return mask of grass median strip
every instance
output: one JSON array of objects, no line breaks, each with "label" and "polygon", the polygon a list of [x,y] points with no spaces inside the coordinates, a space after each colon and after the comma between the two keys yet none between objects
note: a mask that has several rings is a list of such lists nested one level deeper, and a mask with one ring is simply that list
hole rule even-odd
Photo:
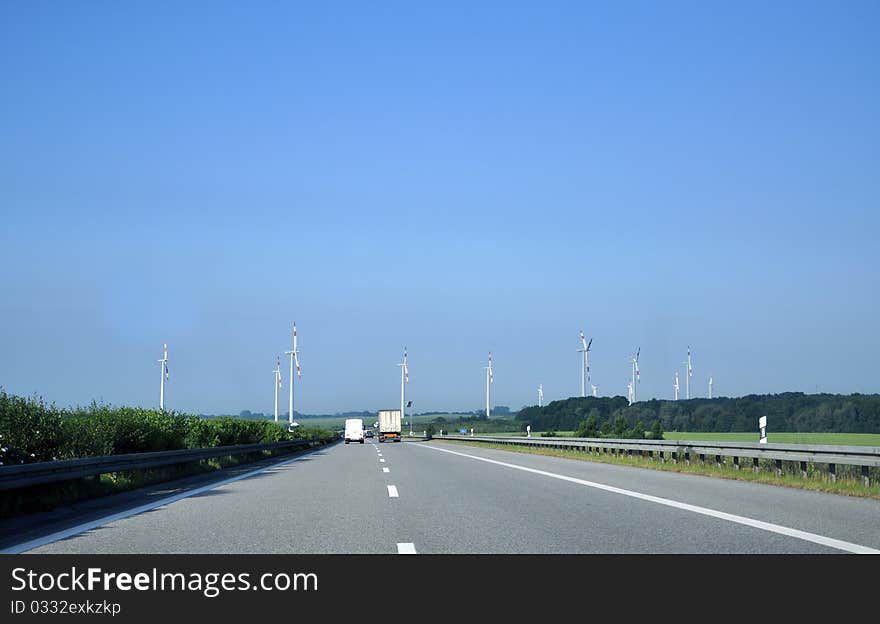
[{"label": "grass median strip", "polygon": [[578,450],[527,447],[476,441],[446,440],[434,438],[434,442],[453,445],[476,446],[520,453],[534,454],[588,461],[692,474],[791,487],[823,492],[880,499],[880,485],[876,477],[868,487],[858,480],[842,478],[839,472],[837,481],[832,481],[821,471],[810,466],[806,477],[796,474],[777,475],[774,470],[761,470],[755,473],[747,466],[738,469],[727,463],[719,465],[694,461],[689,464],[682,461],[674,462],[670,460],[662,461],[636,455],[617,455],[589,453]]}]

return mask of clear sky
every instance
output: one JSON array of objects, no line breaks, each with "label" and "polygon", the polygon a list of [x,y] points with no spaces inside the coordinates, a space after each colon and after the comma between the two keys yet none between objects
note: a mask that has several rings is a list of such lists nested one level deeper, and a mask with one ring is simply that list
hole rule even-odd
[{"label": "clear sky", "polygon": [[579,329],[594,339],[590,365],[601,395],[625,395],[629,355],[641,346],[639,397],[671,398],[673,377],[693,345],[692,395],[705,396],[710,373],[718,395],[792,391],[878,392],[880,226],[880,3],[870,2],[325,2],[5,2],[0,3],[0,351],[0,387],[67,405],[103,400],[117,404],[157,405],[162,342],[170,344],[167,407],[206,414],[272,410],[274,357],[290,346],[292,320],[298,324],[303,373],[296,392],[296,411],[315,413],[392,407],[399,402],[399,363],[404,345],[409,348],[413,409],[478,409],[484,402],[486,352],[495,354],[494,403],[516,408],[537,402],[537,385],[543,383],[546,401],[580,394]]}]

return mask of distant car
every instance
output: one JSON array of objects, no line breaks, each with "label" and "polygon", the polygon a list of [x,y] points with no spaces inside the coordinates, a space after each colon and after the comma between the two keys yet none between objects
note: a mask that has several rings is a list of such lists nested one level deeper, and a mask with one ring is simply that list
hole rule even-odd
[{"label": "distant car", "polygon": [[366,429],[365,432],[365,437],[368,438],[372,438],[374,437],[374,433],[372,429]]}]

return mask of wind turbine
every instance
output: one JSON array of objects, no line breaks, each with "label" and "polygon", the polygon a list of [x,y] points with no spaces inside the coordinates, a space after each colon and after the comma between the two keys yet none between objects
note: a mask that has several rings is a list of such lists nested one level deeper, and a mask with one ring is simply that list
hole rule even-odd
[{"label": "wind turbine", "polygon": [[583,347],[576,351],[582,353],[582,361],[581,384],[582,388],[581,397],[586,397],[586,385],[590,383],[590,371],[588,355],[592,341],[592,337],[590,340],[588,345],[583,332],[581,330],[579,336]]},{"label": "wind turbine", "polygon": [[169,379],[168,364],[167,366],[168,356],[167,344],[163,344],[163,359],[157,360],[160,364],[160,410],[164,410],[164,392],[165,382]]},{"label": "wind turbine", "polygon": [[492,363],[492,356],[490,350],[488,360],[488,366],[484,367],[486,371],[486,413],[488,419],[491,413],[490,408],[490,385],[494,383],[494,379]]},{"label": "wind turbine", "polygon": [[403,361],[397,365],[401,368],[401,419],[405,418],[405,385],[408,381],[407,346],[404,347]]},{"label": "wind turbine", "polygon": [[598,397],[598,395],[599,385],[595,385],[591,384],[592,392],[592,396],[594,397]]},{"label": "wind turbine", "polygon": [[690,346],[688,346],[687,361],[682,363],[686,365],[686,399],[690,399],[689,392],[689,380],[692,375],[693,370],[692,365],[692,360]]},{"label": "wind turbine", "polygon": [[298,358],[297,331],[295,321],[293,322],[293,349],[284,353],[290,357],[290,378],[289,401],[289,426],[293,426],[294,402],[294,361],[295,363],[297,376],[301,378],[301,370]]},{"label": "wind turbine", "polygon": [[276,361],[276,367],[273,372],[275,379],[274,408],[274,420],[277,424],[278,420],[278,391],[282,386],[282,378],[280,366],[280,355]]},{"label": "wind turbine", "polygon": [[675,374],[675,379],[673,387],[674,391],[674,400],[679,400],[679,393],[680,389],[679,380],[679,373],[676,369]]},{"label": "wind turbine", "polygon": [[630,407],[634,402],[634,386],[632,380],[628,380],[627,383],[628,400]]},{"label": "wind turbine", "polygon": [[635,356],[631,358],[632,366],[631,393],[631,404],[636,401],[636,384],[640,382],[640,371],[638,366],[638,362],[640,351],[640,347],[639,347]]},{"label": "wind turbine", "polygon": [[538,389],[538,405],[539,407],[543,407],[543,389],[542,384],[539,384]]},{"label": "wind turbine", "polygon": [[711,374],[709,377],[709,389],[708,398],[710,399],[712,398],[713,382],[713,378]]}]

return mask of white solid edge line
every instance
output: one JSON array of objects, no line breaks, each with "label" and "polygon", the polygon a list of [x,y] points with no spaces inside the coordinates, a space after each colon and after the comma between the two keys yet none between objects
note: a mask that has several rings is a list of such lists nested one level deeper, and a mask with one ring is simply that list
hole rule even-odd
[{"label": "white solid edge line", "polygon": [[398,554],[417,554],[415,548],[414,543],[397,543]]},{"label": "white solid edge line", "polygon": [[423,444],[417,444],[416,446],[469,458],[493,464],[574,483],[622,495],[700,514],[791,537],[856,554],[880,554],[880,550],[849,542],[754,519],[664,498],[563,475],[517,465]]},{"label": "white solid edge line", "polygon": [[383,463],[385,462],[385,459],[380,458],[379,461]]},{"label": "white solid edge line", "polygon": [[389,473],[390,471],[391,470],[387,467],[383,467],[382,469],[384,473]]},{"label": "white solid edge line", "polygon": [[387,488],[389,497],[394,498],[399,497],[399,494],[397,489],[395,485],[388,485]]},{"label": "white solid edge line", "polygon": [[38,538],[2,549],[0,554],[18,554],[71,537],[92,529],[123,519],[149,511],[175,502],[249,477],[282,466],[302,460],[302,456],[274,464],[185,492],[114,514],[109,515]]}]

